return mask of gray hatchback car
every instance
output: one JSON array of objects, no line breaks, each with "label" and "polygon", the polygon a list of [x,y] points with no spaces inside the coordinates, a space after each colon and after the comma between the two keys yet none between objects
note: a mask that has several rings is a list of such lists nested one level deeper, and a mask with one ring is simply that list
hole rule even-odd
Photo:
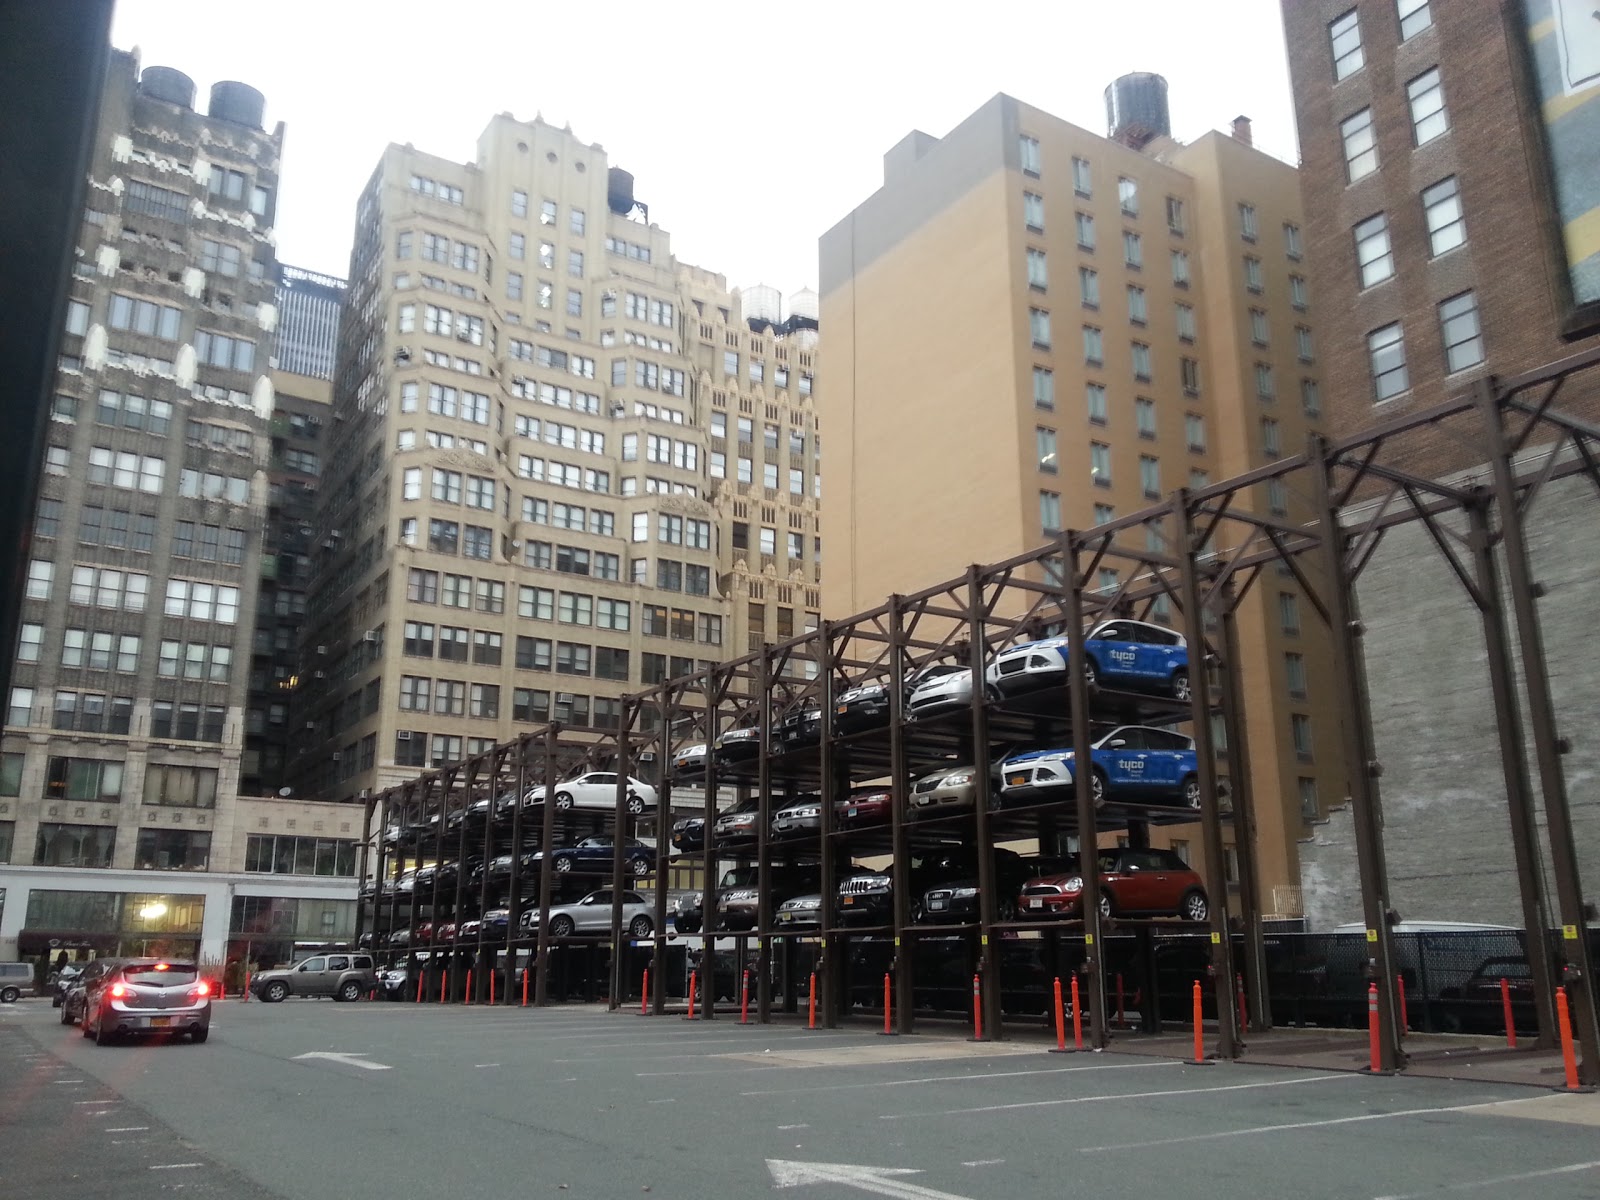
[{"label": "gray hatchback car", "polygon": [[122,1037],[188,1035],[194,1043],[204,1043],[209,1035],[213,986],[200,976],[195,962],[149,958],[121,961],[89,982],[83,993],[81,1025],[83,1036],[103,1045]]}]

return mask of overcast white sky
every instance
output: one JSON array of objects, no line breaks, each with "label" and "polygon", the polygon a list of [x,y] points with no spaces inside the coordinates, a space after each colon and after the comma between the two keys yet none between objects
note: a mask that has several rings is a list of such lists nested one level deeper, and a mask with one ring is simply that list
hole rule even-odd
[{"label": "overcast white sky", "polygon": [[282,261],[343,276],[347,270],[354,202],[386,143],[399,142],[467,162],[483,125],[498,111],[565,124],[636,176],[636,193],[671,236],[677,257],[724,274],[735,287],[768,282],[787,293],[817,283],[816,238],[881,184],[881,154],[914,127],[939,136],[1000,90],[1097,132],[1104,132],[1103,86],[1125,71],[1150,70],[1167,76],[1174,136],[1187,141],[1244,113],[1253,118],[1257,146],[1292,161],[1296,147],[1278,0],[990,0],[980,5],[867,0],[653,2],[563,0],[276,0],[269,4],[214,0],[118,0],[112,42],[141,51],[141,64],[173,66],[195,79],[202,110],[213,81],[232,78],[256,86],[267,98],[267,125],[288,125],[277,227]]}]

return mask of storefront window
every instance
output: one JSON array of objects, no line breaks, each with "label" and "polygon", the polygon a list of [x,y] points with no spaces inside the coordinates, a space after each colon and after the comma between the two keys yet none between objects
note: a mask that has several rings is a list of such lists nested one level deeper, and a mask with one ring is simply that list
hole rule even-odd
[{"label": "storefront window", "polygon": [[40,823],[37,836],[34,864],[42,866],[89,867],[110,868],[116,831],[114,827],[55,823]]}]

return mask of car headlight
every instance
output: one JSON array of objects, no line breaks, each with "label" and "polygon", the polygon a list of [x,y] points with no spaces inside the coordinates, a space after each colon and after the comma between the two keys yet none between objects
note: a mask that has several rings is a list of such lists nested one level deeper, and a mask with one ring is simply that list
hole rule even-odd
[{"label": "car headlight", "polygon": [[1081,878],[1073,877],[1065,882],[1063,886],[1064,890],[1068,893],[1076,893],[1081,891],[1083,887],[1083,882]]},{"label": "car headlight", "polygon": [[821,898],[812,896],[795,899],[784,903],[781,908],[799,911],[813,911],[821,908]]},{"label": "car headlight", "polygon": [[798,818],[820,817],[820,807],[807,807],[797,811],[794,816]]},{"label": "car headlight", "polygon": [[969,899],[977,897],[979,893],[979,889],[975,887],[961,887],[953,890],[951,894],[953,898],[960,899]]},{"label": "car headlight", "polygon": [[962,772],[945,777],[942,782],[942,786],[950,787],[963,786],[971,783],[974,777],[971,772]]}]

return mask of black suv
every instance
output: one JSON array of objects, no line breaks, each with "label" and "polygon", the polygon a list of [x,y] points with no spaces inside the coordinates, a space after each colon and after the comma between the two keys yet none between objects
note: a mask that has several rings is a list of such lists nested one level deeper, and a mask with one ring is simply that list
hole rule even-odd
[{"label": "black suv", "polygon": [[[966,877],[938,882],[913,900],[912,910],[914,921],[936,924],[956,924],[976,922],[979,916],[981,892],[976,872]],[[1035,877],[1064,869],[1060,859],[1022,858],[1008,852],[996,850],[994,879],[997,890],[995,902],[996,919],[1003,922],[1016,920],[1018,915],[1018,894],[1026,883]]]}]

